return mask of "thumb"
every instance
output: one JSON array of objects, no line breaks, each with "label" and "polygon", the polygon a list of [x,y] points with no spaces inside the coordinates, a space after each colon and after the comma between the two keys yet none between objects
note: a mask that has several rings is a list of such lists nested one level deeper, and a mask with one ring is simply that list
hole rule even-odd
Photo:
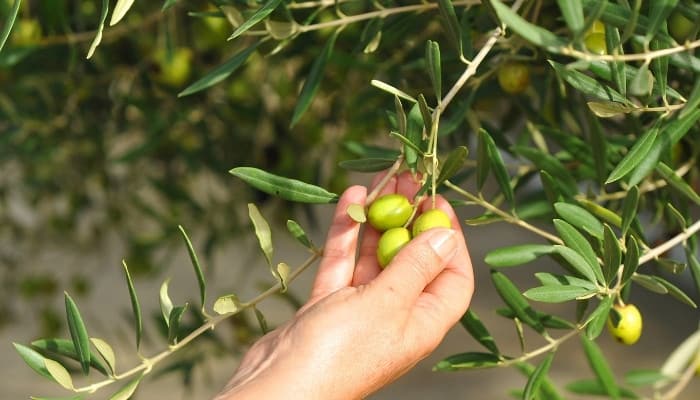
[{"label": "thumb", "polygon": [[428,230],[416,237],[403,248],[399,252],[384,270],[372,283],[378,290],[394,292],[403,300],[415,300],[445,267],[455,254],[458,246],[454,230],[441,228]]}]

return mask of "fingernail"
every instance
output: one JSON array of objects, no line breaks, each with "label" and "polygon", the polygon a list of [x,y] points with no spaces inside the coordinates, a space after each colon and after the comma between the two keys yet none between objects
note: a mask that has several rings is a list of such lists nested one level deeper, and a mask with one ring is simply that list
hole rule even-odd
[{"label": "fingernail", "polygon": [[428,241],[429,245],[435,250],[435,252],[443,258],[447,258],[450,257],[456,248],[455,231],[450,229],[434,229]]}]

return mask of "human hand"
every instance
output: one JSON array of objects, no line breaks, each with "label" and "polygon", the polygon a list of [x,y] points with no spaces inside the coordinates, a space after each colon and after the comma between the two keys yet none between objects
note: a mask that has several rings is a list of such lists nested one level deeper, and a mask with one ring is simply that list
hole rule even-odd
[{"label": "human hand", "polygon": [[[457,322],[469,305],[474,289],[471,262],[460,226],[452,208],[442,197],[437,196],[435,205],[450,216],[453,229],[433,229],[419,235],[400,251],[383,272],[376,259],[376,247],[380,234],[368,225],[365,229],[357,260],[356,255],[360,226],[346,214],[349,204],[365,204],[367,189],[356,185],[346,190],[339,200],[327,238],[324,254],[309,299],[292,320],[264,336],[247,353],[233,378],[217,399],[276,398],[331,399],[356,399],[364,397],[399,377],[436,348],[450,328]],[[409,173],[390,179],[380,194],[399,193],[412,199],[420,186]],[[419,206],[425,211],[433,205],[429,200]]]}]

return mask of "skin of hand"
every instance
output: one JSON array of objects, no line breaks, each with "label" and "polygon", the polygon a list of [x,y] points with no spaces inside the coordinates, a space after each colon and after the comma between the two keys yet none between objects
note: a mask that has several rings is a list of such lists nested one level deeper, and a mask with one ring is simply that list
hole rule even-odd
[{"label": "skin of hand", "polygon": [[[422,233],[403,248],[383,271],[379,267],[375,252],[380,233],[366,224],[357,256],[360,225],[348,216],[346,210],[350,204],[365,204],[367,190],[359,185],[347,189],[339,200],[327,238],[326,244],[309,300],[290,321],[265,335],[247,352],[234,376],[216,400],[231,399],[271,399],[275,398],[341,400],[363,398],[396,379],[432,352],[468,308],[474,289],[472,265],[461,228],[452,208],[444,198],[437,196],[435,206],[450,215],[453,229],[432,229]],[[390,179],[380,194],[399,193],[412,199],[420,185],[409,172]],[[426,200],[419,206],[425,210],[432,208],[432,201]]]}]

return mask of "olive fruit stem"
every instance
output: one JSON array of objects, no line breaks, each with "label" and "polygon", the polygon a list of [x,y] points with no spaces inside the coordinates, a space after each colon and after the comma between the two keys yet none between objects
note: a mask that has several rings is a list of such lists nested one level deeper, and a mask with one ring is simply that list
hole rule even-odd
[{"label": "olive fruit stem", "polygon": [[390,168],[385,175],[376,186],[368,195],[365,202],[367,209],[378,196],[381,191],[387,184],[392,177],[396,175],[400,168],[403,162],[404,158],[403,153],[397,157],[397,158],[393,165]]}]

